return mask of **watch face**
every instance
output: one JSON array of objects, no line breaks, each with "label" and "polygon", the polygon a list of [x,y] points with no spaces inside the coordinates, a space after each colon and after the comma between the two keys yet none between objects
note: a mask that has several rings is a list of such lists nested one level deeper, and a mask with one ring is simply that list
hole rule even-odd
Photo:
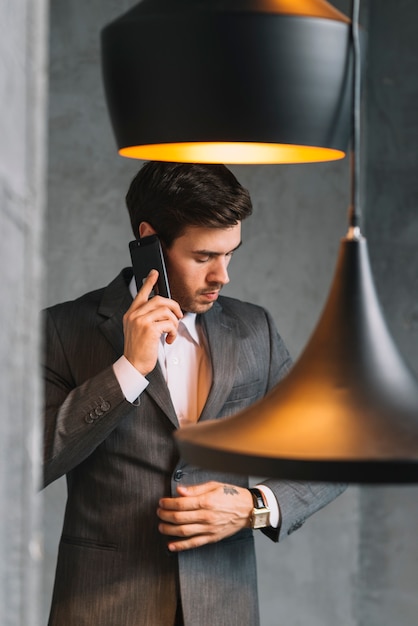
[{"label": "watch face", "polygon": [[253,522],[252,526],[254,529],[263,528],[269,526],[270,511],[265,509],[259,509],[261,510],[253,509],[253,516],[252,520]]}]

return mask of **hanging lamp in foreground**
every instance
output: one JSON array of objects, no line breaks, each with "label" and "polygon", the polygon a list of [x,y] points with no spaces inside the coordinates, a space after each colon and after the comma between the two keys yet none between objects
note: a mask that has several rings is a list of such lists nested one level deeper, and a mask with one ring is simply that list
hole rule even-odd
[{"label": "hanging lamp in foreground", "polygon": [[150,160],[190,162],[252,163],[285,163],[335,160],[344,157],[349,140],[352,66],[349,51],[349,19],[324,0],[143,0],[102,30],[102,72],[107,103],[119,152],[122,156]]},{"label": "hanging lamp in foreground", "polygon": [[355,55],[352,154],[352,203],[348,235],[342,240],[336,270],[328,299],[316,329],[301,356],[287,376],[262,400],[233,417],[211,421],[180,429],[176,434],[179,449],[185,459],[200,466],[254,475],[276,476],[281,478],[362,483],[418,483],[418,385],[412,373],[402,359],[386,327],[377,298],[370,267],[366,241],[361,235],[359,225],[359,160],[360,68],[358,34],[359,0],[353,0],[352,38]]},{"label": "hanging lamp in foreground", "polygon": [[385,325],[375,292],[368,257],[367,242],[353,230],[342,240],[337,267],[328,300],[319,322],[308,344],[288,375],[262,400],[235,416],[183,428],[175,433],[182,457],[199,466],[247,474],[275,476],[294,479],[365,483],[400,483],[418,482],[418,388],[414,377],[401,358]]}]

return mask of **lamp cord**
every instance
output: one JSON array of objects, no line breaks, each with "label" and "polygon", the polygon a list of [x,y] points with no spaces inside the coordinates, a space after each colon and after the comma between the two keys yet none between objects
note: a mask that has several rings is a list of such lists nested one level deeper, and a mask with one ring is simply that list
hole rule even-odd
[{"label": "lamp cord", "polygon": [[350,231],[355,233],[358,237],[360,234],[360,220],[361,216],[360,201],[360,123],[361,97],[361,61],[359,31],[359,22],[360,0],[352,0],[351,5],[351,20],[350,41],[353,52],[353,73],[352,118],[351,143],[350,154],[350,172],[351,192],[349,212],[349,221]]}]

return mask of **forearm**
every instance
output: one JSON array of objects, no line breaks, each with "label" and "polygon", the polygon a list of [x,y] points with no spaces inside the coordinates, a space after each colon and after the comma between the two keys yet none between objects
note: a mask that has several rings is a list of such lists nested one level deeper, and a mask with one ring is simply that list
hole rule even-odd
[{"label": "forearm", "polygon": [[111,366],[67,393],[51,380],[47,380],[45,394],[46,401],[45,418],[44,461],[44,486],[55,480],[68,472],[87,458],[118,424],[134,407],[125,398]]}]

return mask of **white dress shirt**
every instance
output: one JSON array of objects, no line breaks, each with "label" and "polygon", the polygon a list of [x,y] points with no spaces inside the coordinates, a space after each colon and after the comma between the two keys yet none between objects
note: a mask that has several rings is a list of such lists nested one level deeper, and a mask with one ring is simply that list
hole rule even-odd
[{"label": "white dress shirt", "polygon": [[[179,323],[177,337],[172,344],[165,343],[166,335],[162,334],[159,348],[158,361],[167,384],[180,426],[197,422],[204,406],[212,383],[212,371],[209,352],[205,337],[201,326],[196,324],[196,314],[190,313],[185,313],[183,318]],[[129,402],[134,403],[149,384],[147,379],[122,355],[113,365],[115,375],[126,398]],[[256,485],[264,494],[270,510],[270,525],[277,529],[279,522],[279,509],[277,501],[272,491],[266,485]],[[132,296],[136,296],[136,285],[132,278],[130,289]]]}]

